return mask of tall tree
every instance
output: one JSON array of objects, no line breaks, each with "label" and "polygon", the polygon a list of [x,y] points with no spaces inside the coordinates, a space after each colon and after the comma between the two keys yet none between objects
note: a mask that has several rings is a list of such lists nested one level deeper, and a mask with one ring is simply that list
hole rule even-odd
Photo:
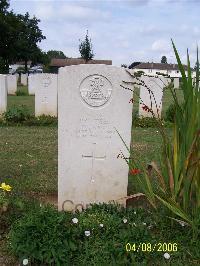
[{"label": "tall tree", "polygon": [[167,64],[167,57],[166,56],[162,56],[161,61],[161,63],[166,64]]},{"label": "tall tree", "polygon": [[19,30],[21,23],[18,18],[12,11],[8,11],[9,3],[9,1],[3,0],[1,1],[0,2],[0,72],[3,73],[8,73],[9,69],[9,64],[17,58],[17,47],[16,43],[19,37]]},{"label": "tall tree", "polygon": [[82,57],[86,62],[92,59],[93,59],[94,55],[92,48],[91,38],[90,40],[88,36],[88,30],[87,33],[85,37],[85,40],[80,43],[79,47],[79,51],[81,55],[81,59]]},{"label": "tall tree", "polygon": [[55,50],[49,50],[47,53],[47,55],[51,61],[52,58],[62,59],[66,59],[67,58],[65,54],[61,51]]},{"label": "tall tree", "polygon": [[1,0],[0,3],[0,13],[6,13],[9,6],[9,1],[7,0]]},{"label": "tall tree", "polygon": [[25,70],[27,73],[27,64],[28,60],[36,61],[39,56],[40,58],[41,52],[41,51],[39,47],[38,48],[38,43],[45,39],[46,39],[39,27],[38,24],[41,21],[35,17],[31,18],[28,12],[24,15],[18,15],[18,17],[21,23],[21,26],[19,34],[18,43],[17,41],[18,48],[18,52],[17,56],[19,60],[21,60],[25,62]]}]

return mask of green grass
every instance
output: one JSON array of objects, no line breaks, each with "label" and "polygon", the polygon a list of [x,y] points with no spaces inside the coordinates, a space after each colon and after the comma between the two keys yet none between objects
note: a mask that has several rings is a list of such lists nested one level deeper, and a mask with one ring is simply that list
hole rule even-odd
[{"label": "green grass", "polygon": [[11,183],[17,191],[33,191],[46,193],[58,190],[57,189],[57,129],[49,127],[2,127],[0,130],[0,160],[1,170],[0,177],[4,178],[9,175]]},{"label": "green grass", "polygon": [[[1,178],[8,176],[12,176],[11,181],[16,189],[22,191],[33,191],[45,193],[57,192],[57,127],[9,127],[0,127],[0,154]],[[138,128],[133,130],[133,147],[134,153],[145,165],[152,160],[157,160],[159,157],[161,139],[159,135],[156,131],[156,129],[142,129]],[[132,178],[129,183],[129,191],[130,193],[134,191]]]},{"label": "green grass", "polygon": [[[8,109],[12,107],[13,106],[17,106],[24,105],[28,107],[28,108],[31,112],[33,115],[35,112],[35,96],[28,96],[30,95],[24,96],[19,96],[9,95],[8,98],[8,105],[7,107]],[[27,86],[18,86],[18,91],[24,92],[24,93],[28,94],[28,90]]]},{"label": "green grass", "polygon": [[28,86],[18,85],[17,90],[18,91],[25,93],[28,95]]}]

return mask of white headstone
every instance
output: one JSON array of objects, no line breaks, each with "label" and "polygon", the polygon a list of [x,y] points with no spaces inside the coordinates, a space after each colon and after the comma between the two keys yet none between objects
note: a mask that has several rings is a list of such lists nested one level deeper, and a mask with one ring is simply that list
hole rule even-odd
[{"label": "white headstone", "polygon": [[171,82],[171,78],[168,78],[164,76],[160,75],[157,76],[162,80],[164,87],[169,86],[169,85]]},{"label": "white headstone", "polygon": [[7,92],[6,79],[6,75],[0,75],[0,116],[6,111],[7,105]]},{"label": "white headstone", "polygon": [[148,110],[151,109],[156,117],[161,117],[162,105],[163,90],[164,86],[163,79],[160,77],[150,77],[144,76],[142,77],[141,78],[141,82],[145,82],[140,87],[140,92],[139,111],[139,116],[142,117],[153,117],[153,115],[151,111]]},{"label": "white headstone", "polygon": [[132,105],[128,103],[132,96],[132,92],[121,87],[122,81],[128,81],[132,80],[125,69],[112,66],[100,65],[91,65],[82,65],[66,67],[59,69],[58,108],[58,170],[58,209],[73,210],[81,206],[85,208],[87,204],[94,203],[114,201],[124,204],[125,200],[120,198],[127,196],[128,175],[128,168],[125,161],[117,159],[120,150],[126,151],[123,143],[116,131],[117,129],[127,144],[130,145],[131,135],[132,113]]},{"label": "white headstone", "polygon": [[15,75],[7,75],[7,88],[8,94],[13,95],[15,95],[17,91],[17,76]]},{"label": "white headstone", "polygon": [[27,86],[27,74],[21,74],[21,83],[22,85]]},{"label": "white headstone", "polygon": [[37,87],[35,91],[35,116],[46,115],[55,116],[56,118],[57,114],[57,92],[58,88],[57,79],[58,75],[54,74],[39,74],[33,79],[35,79],[35,83]]},{"label": "white headstone", "polygon": [[179,88],[179,78],[174,78],[174,87],[175,89]]},{"label": "white headstone", "polygon": [[37,87],[36,80],[36,76],[38,75],[34,74],[30,74],[28,77],[28,89],[29,95],[35,95],[36,85]]}]

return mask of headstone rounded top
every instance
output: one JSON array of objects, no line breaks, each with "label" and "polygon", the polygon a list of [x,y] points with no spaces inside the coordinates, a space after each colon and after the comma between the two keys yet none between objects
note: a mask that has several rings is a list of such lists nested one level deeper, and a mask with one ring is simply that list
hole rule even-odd
[{"label": "headstone rounded top", "polygon": [[109,80],[105,77],[104,76],[95,74],[96,75],[91,75],[86,77],[81,83],[79,89],[80,89],[80,93],[82,98],[89,106],[94,107],[98,107],[102,106],[107,102],[108,102],[111,96],[112,92],[112,86]]}]

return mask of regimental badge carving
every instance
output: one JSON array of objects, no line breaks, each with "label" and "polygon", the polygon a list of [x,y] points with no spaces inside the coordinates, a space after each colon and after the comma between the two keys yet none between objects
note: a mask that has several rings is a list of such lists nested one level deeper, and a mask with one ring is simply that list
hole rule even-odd
[{"label": "regimental badge carving", "polygon": [[45,77],[43,80],[43,85],[44,87],[48,87],[51,83],[51,78],[49,77]]},{"label": "regimental badge carving", "polygon": [[102,76],[98,75],[91,75],[93,76],[86,77],[82,82],[80,86],[80,90],[81,96],[85,102],[89,105],[93,107],[99,107],[103,105],[110,99],[112,92],[112,86],[110,82],[108,79]]}]

